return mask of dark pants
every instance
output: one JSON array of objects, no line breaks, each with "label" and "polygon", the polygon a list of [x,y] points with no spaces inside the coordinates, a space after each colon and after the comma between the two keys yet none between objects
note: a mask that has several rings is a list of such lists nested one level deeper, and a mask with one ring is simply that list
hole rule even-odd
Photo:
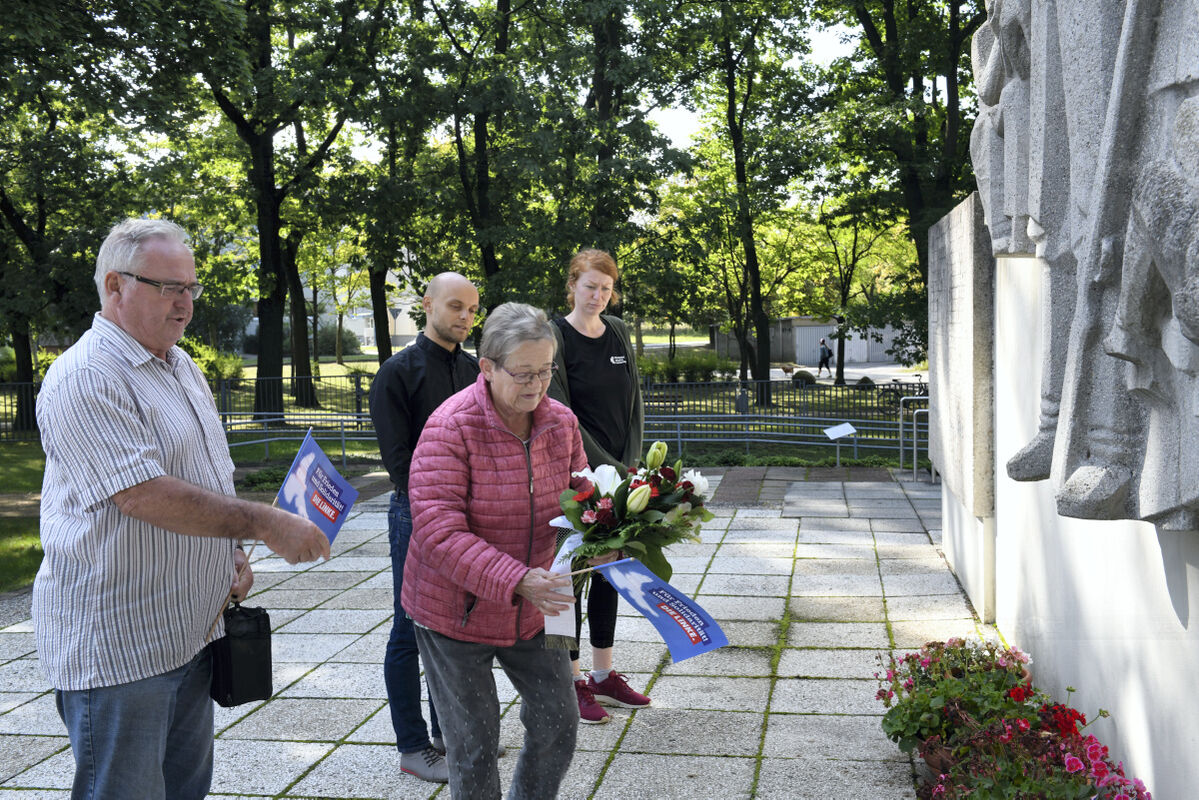
[{"label": "dark pants", "polygon": [[[392,562],[394,601],[394,619],[384,659],[384,676],[397,748],[401,753],[418,752],[430,745],[429,732],[421,712],[420,699],[421,694],[419,653],[414,631],[414,625],[401,606],[401,596],[404,566],[412,531],[412,521],[407,493],[393,493],[388,515],[390,552]],[[430,697],[430,716],[432,736],[441,737],[441,731],[434,703]]]},{"label": "dark pants", "polygon": [[573,757],[579,716],[567,653],[561,650],[545,649],[543,632],[531,639],[503,647],[456,640],[419,626],[416,631],[430,689],[440,710],[447,749],[451,796],[465,800],[497,800],[501,797],[497,753],[500,725],[500,709],[492,668],[496,660],[521,696],[521,721],[525,730],[525,741],[517,762],[507,800],[553,800]]},{"label": "dark pants", "polygon": [[[619,593],[597,570],[592,573],[588,594],[587,605],[589,639],[593,648],[611,648],[614,644],[614,635],[617,622]],[[574,607],[576,626],[576,641],[580,641],[582,624],[582,598],[577,592]],[[579,658],[579,650],[570,650],[570,659],[576,662]]]}]

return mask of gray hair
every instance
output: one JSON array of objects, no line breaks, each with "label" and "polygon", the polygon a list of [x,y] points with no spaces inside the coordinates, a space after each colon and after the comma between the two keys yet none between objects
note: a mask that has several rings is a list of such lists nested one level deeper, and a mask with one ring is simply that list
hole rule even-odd
[{"label": "gray hair", "polygon": [[539,309],[523,303],[509,302],[501,305],[490,312],[483,327],[481,343],[478,352],[479,358],[486,358],[502,366],[507,357],[518,347],[526,342],[547,340],[554,344],[556,352],[556,338],[545,313]]},{"label": "gray hair", "polygon": [[160,219],[137,218],[124,220],[113,227],[101,246],[97,257],[95,282],[102,304],[104,300],[104,278],[108,272],[127,272],[139,274],[142,266],[141,249],[146,242],[157,239],[175,241],[187,247],[187,234],[182,227],[171,221]]}]

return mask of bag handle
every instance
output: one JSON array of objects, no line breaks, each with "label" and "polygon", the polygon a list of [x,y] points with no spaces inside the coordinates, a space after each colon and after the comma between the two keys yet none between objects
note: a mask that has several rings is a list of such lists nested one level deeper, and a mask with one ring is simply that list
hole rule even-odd
[{"label": "bag handle", "polygon": [[[209,643],[217,625],[232,599],[233,589],[232,584],[229,590],[209,629],[205,639],[205,643]],[[249,550],[246,554],[245,560],[240,568],[236,571],[234,583],[240,578],[257,544],[257,539],[251,545]],[[239,605],[239,602],[235,601],[235,605]],[[237,546],[240,547],[240,539]]]}]

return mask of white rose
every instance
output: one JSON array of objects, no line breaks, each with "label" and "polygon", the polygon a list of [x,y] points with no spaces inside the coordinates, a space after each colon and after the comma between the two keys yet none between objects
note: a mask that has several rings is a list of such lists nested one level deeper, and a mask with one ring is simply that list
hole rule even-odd
[{"label": "white rose", "polygon": [[707,480],[702,474],[694,469],[685,471],[680,481],[690,482],[693,486],[693,493],[702,497],[706,498],[709,490],[709,485]]}]

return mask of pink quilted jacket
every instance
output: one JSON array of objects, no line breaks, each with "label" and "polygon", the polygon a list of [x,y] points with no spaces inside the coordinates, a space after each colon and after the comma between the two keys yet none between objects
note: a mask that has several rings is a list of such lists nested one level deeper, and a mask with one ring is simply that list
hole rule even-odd
[{"label": "pink quilted jacket", "polygon": [[475,384],[450,397],[428,418],[411,462],[409,492],[413,517],[413,532],[406,560],[401,600],[405,610],[417,623],[454,639],[503,646],[534,636],[544,627],[544,617],[529,601],[515,594],[515,587],[530,567],[548,568],[553,560],[556,533],[547,523],[560,514],[558,496],[568,487],[580,488],[585,481],[569,474],[586,468],[586,458],[574,413],[547,395],[535,409],[530,440],[527,446],[503,425],[493,405],[485,378],[480,374]]}]

